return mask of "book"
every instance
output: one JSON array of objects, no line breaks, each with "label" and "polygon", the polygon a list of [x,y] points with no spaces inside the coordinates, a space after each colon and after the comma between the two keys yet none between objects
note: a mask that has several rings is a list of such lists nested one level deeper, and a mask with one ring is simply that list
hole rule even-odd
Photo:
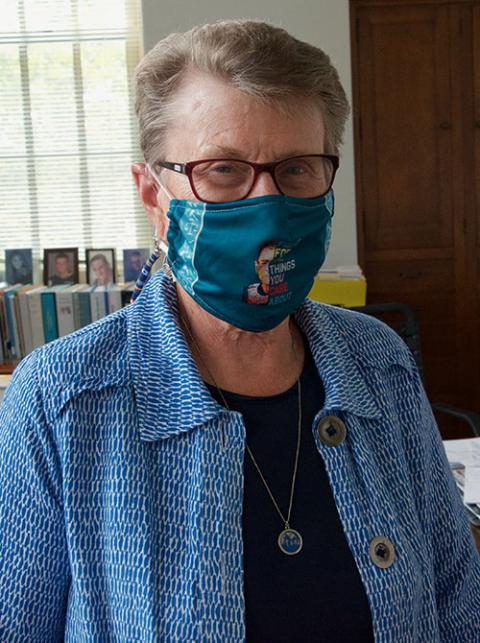
[{"label": "book", "polygon": [[80,300],[78,295],[80,291],[86,287],[82,284],[75,284],[66,289],[66,292],[70,292],[72,295],[73,315],[74,325],[74,329],[77,330],[82,327],[81,325],[81,321]]},{"label": "book", "polygon": [[6,282],[0,282],[0,364],[3,364],[6,358],[5,350],[4,345],[4,336],[3,317],[2,313],[3,297],[3,289],[8,286]]},{"label": "book", "polygon": [[92,322],[90,294],[94,287],[89,285],[83,285],[79,290],[74,293],[74,306],[76,306],[75,302],[78,297],[79,319],[79,327],[81,328],[91,323]]},{"label": "book", "polygon": [[24,356],[31,352],[34,348],[33,341],[33,333],[30,314],[28,297],[28,293],[40,287],[39,285],[30,284],[20,289],[17,294],[18,309],[18,313],[21,331],[22,349],[22,355]]},{"label": "book", "polygon": [[0,332],[1,350],[4,361],[10,358],[10,354],[7,345],[8,337],[7,337],[6,314],[4,298],[4,290],[8,287],[6,283],[2,282],[0,289]]},{"label": "book", "polygon": [[59,337],[56,308],[56,294],[67,288],[69,284],[63,284],[46,288],[41,294],[42,308],[42,313],[44,329],[45,342],[47,343]]},{"label": "book", "polygon": [[108,315],[122,308],[122,303],[121,288],[119,284],[114,284],[109,286],[107,290],[108,300]]},{"label": "book", "polygon": [[20,289],[19,289],[12,298],[11,303],[12,301],[13,316],[14,314],[17,336],[16,338],[17,342],[17,359],[20,359],[25,356],[25,346],[21,316],[18,293],[19,293]]},{"label": "book", "polygon": [[45,343],[44,327],[43,323],[42,308],[41,294],[46,288],[46,286],[40,286],[37,288],[27,292],[27,299],[30,317],[30,322],[32,334],[32,343],[33,349],[39,347]]},{"label": "book", "polygon": [[11,358],[15,360],[21,358],[21,354],[19,334],[14,305],[14,298],[17,291],[23,286],[20,284],[16,284],[5,289],[4,290],[4,298],[7,326],[8,346]]},{"label": "book", "polygon": [[61,337],[75,331],[74,309],[73,300],[73,294],[71,291],[71,286],[69,286],[62,291],[56,293],[55,296],[57,322],[58,336]]},{"label": "book", "polygon": [[94,286],[90,294],[91,314],[92,322],[100,319],[107,315],[107,308],[105,300],[106,292],[105,286]]}]

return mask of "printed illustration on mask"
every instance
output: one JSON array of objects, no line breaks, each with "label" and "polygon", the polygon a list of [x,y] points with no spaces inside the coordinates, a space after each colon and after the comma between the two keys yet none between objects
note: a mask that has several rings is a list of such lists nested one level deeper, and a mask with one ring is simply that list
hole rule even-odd
[{"label": "printed illustration on mask", "polygon": [[245,288],[243,296],[245,303],[257,305],[271,305],[287,301],[292,295],[289,289],[286,277],[289,271],[295,269],[295,259],[289,259],[288,254],[293,249],[293,244],[288,244],[280,242],[270,242],[261,246],[255,264],[255,270],[260,281],[256,283],[251,284]]}]

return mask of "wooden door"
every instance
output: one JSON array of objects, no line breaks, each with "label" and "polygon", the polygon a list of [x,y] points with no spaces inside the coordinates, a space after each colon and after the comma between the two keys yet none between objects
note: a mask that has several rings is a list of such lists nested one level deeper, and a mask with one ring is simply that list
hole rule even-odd
[{"label": "wooden door", "polygon": [[474,226],[472,226],[471,236],[474,240],[472,263],[472,290],[475,295],[474,318],[472,324],[473,328],[474,348],[477,359],[477,367],[474,374],[473,381],[474,389],[471,396],[480,399],[480,282],[480,2],[476,2],[473,7],[473,17],[472,60],[474,83],[474,100],[472,124],[470,131],[474,146],[474,185],[472,190],[474,215]]},{"label": "wooden door", "polygon": [[475,301],[473,285],[471,238],[474,204],[474,189],[472,132],[466,133],[465,122],[473,117],[472,2],[369,2],[352,0],[352,40],[359,258],[367,277],[369,303],[399,301],[413,305],[419,317],[427,390],[431,401],[447,402],[479,410],[478,387],[478,342],[474,339]]}]

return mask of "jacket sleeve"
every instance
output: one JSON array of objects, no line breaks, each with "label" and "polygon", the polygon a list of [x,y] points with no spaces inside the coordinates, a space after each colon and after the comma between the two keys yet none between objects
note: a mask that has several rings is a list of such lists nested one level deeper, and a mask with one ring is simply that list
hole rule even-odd
[{"label": "jacket sleeve", "polygon": [[40,349],[29,356],[17,367],[0,406],[0,641],[19,643],[63,641],[70,577],[62,504],[62,479],[58,452],[43,413],[43,404],[37,374]]},{"label": "jacket sleeve", "polygon": [[423,473],[423,480],[426,492],[423,501],[425,528],[429,535],[434,567],[437,608],[442,642],[480,642],[480,559],[471,531],[466,511],[452,474],[435,420],[418,372],[415,367],[415,386],[418,397],[419,422]]}]

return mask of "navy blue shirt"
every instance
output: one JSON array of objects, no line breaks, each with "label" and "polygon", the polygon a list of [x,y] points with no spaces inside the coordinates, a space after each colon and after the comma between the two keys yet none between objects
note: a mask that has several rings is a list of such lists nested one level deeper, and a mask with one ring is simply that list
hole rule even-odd
[{"label": "navy blue shirt", "polygon": [[[297,476],[289,526],[302,534],[303,548],[297,555],[286,555],[278,548],[277,539],[284,525],[247,451],[244,462],[245,473],[243,515],[244,563],[244,587],[246,607],[246,643],[304,643],[326,641],[330,643],[361,643],[373,641],[372,623],[367,598],[355,563],[344,534],[322,459],[315,446],[312,430],[314,417],[324,404],[324,388],[306,343],[307,350],[301,381],[302,413],[301,440]],[[247,442],[283,515],[287,517],[297,443],[298,417],[298,388],[297,384],[279,395],[264,397],[251,397],[223,391],[230,408],[242,413],[246,427]],[[221,399],[215,387],[209,386],[212,395],[221,403]]]}]

